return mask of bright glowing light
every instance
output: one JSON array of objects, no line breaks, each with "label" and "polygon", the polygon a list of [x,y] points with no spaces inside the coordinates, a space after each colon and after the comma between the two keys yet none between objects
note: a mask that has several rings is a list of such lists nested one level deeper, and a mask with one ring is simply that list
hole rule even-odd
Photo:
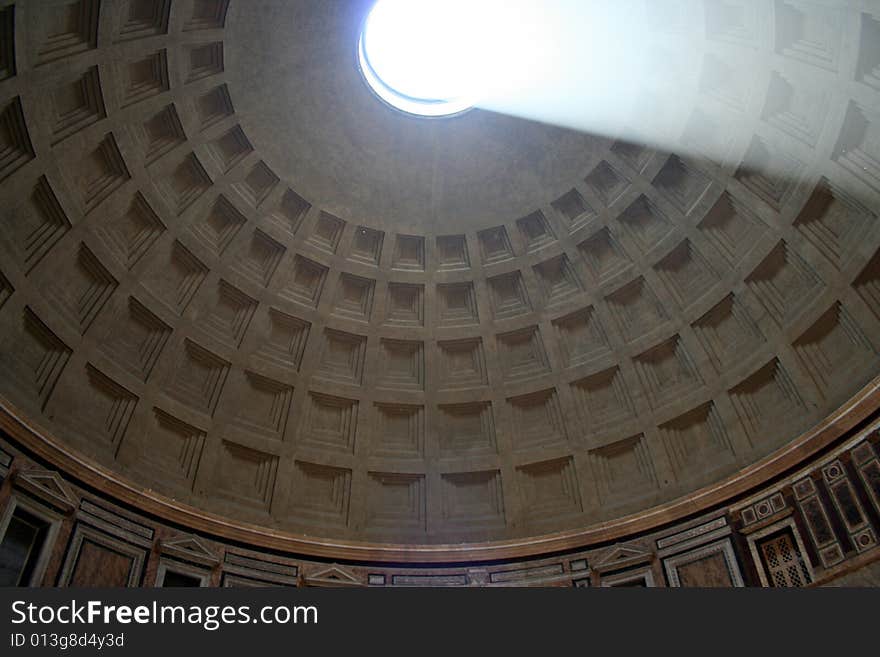
[{"label": "bright glowing light", "polygon": [[407,112],[429,116],[449,115],[473,107],[484,95],[497,57],[507,49],[502,42],[510,42],[505,26],[509,21],[511,3],[500,0],[378,0],[366,20],[360,41],[359,54],[362,72],[374,91],[388,103]]},{"label": "bright glowing light", "polygon": [[[441,117],[473,107],[650,146],[654,148],[724,163],[738,144],[750,141],[754,126],[745,113],[738,118],[713,100],[716,88],[739,94],[760,77],[768,64],[758,51],[743,48],[723,58],[723,66],[711,65],[719,59],[704,32],[702,0],[683,0],[675,13],[662,2],[635,0],[378,0],[365,22],[360,43],[361,66],[366,79],[381,99],[407,113]],[[804,68],[804,88],[825,84]],[[845,0],[827,0],[824,4],[849,12]],[[754,166],[774,166],[762,161]]]}]

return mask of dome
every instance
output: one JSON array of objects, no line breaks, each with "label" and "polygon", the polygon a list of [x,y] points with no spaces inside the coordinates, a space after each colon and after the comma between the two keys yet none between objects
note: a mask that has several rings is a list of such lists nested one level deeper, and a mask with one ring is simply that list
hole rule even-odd
[{"label": "dome", "polygon": [[[611,540],[698,513],[766,482],[825,447],[821,432],[862,398],[880,372],[880,64],[880,16],[831,3],[668,3],[630,3],[646,25],[637,66],[690,82],[673,98],[661,89],[640,87],[614,130],[586,126],[489,104],[440,120],[412,116],[381,102],[365,83],[358,65],[358,38],[371,2],[256,0],[82,0],[7,4],[0,10],[0,214],[0,387],[6,424],[32,436],[29,449],[79,481],[145,513],[226,538],[321,557],[454,562],[457,554],[527,557]],[[607,57],[589,74],[615,77],[615,58]]]}]

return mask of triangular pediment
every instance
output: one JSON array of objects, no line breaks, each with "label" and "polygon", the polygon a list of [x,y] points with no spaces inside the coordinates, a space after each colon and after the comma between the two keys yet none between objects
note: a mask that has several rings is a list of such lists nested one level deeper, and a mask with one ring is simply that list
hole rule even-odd
[{"label": "triangular pediment", "polygon": [[608,552],[595,562],[593,566],[595,570],[611,570],[621,567],[643,562],[650,561],[653,557],[652,553],[636,546],[618,545],[614,545]]},{"label": "triangular pediment", "polygon": [[192,535],[183,535],[169,540],[163,540],[161,543],[161,551],[165,554],[189,561],[194,561],[198,563],[214,565],[219,562],[219,556],[197,537]]},{"label": "triangular pediment", "polygon": [[16,486],[65,511],[73,510],[78,504],[78,499],[69,485],[56,472],[40,469],[27,469],[17,473],[15,481]]},{"label": "triangular pediment", "polygon": [[335,564],[328,567],[322,568],[310,573],[304,574],[304,581],[306,585],[319,586],[362,586],[363,582],[350,573]]}]

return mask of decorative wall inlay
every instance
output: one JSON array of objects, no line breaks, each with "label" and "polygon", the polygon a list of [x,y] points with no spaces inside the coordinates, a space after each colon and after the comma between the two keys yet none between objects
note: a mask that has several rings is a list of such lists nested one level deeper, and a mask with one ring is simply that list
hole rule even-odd
[{"label": "decorative wall inlay", "polygon": [[664,560],[664,567],[671,587],[740,587],[744,586],[734,551],[728,538],[686,553]]}]

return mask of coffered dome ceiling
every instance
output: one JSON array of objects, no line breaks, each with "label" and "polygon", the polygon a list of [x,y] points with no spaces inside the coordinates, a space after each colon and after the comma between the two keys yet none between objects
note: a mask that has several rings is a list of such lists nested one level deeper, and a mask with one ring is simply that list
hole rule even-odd
[{"label": "coffered dome ceiling", "polygon": [[[446,120],[416,119],[387,108],[367,90],[356,69],[355,44],[367,2],[256,0],[0,1],[0,390],[10,410],[72,452],[160,496],[228,520],[314,540],[412,545],[515,541],[595,526],[660,507],[685,515],[698,490],[730,480],[819,423],[880,372],[880,19],[856,2],[683,2],[655,21],[658,41],[695,38],[703,71],[683,126],[664,150],[478,110]],[[760,63],[743,79],[722,71],[746,53]],[[697,158],[700,143],[725,142],[722,158]]]},{"label": "coffered dome ceiling", "polygon": [[372,227],[426,235],[489,228],[526,214],[570,190],[575,179],[571,173],[585,171],[599,162],[610,143],[603,138],[487,112],[471,112],[453,119],[429,121],[388,109],[366,86],[357,67],[356,48],[364,14],[372,3],[291,3],[257,0],[230,20],[226,31],[227,75],[241,126],[279,177],[298,181],[297,192],[325,210]]}]

